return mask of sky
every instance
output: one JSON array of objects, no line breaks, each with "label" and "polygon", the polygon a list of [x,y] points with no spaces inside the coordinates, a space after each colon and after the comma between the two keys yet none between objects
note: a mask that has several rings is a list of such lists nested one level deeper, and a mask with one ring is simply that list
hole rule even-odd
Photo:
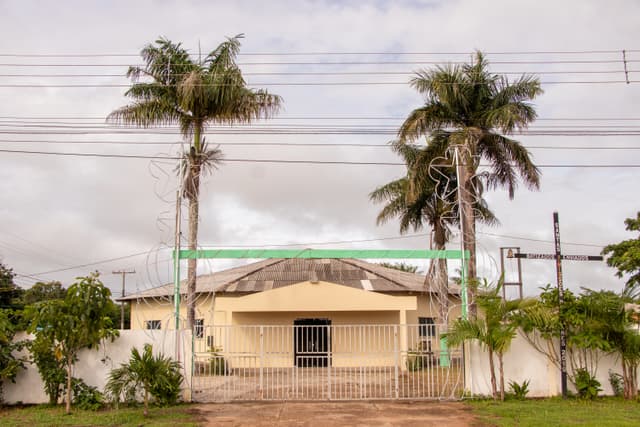
[{"label": "sky", "polygon": [[[637,185],[640,169],[620,165],[639,165],[640,95],[640,3],[632,0],[520,1],[234,1],[66,1],[52,2],[3,0],[0,9],[0,262],[17,272],[16,283],[27,288],[37,281],[61,280],[67,287],[75,278],[96,270],[117,296],[122,278],[112,271],[136,269],[127,279],[127,294],[168,282],[172,269],[168,248],[173,244],[176,180],[174,160],[47,155],[42,152],[175,157],[182,140],[173,128],[151,129],[140,132],[105,125],[105,117],[126,102],[127,66],[141,63],[138,52],[161,35],[182,44],[195,56],[208,53],[227,37],[244,34],[238,61],[251,88],[265,88],[283,98],[283,107],[274,119],[217,133],[210,127],[207,142],[219,145],[228,160],[204,180],[201,195],[200,246],[205,247],[260,247],[388,249],[427,249],[428,228],[400,236],[397,220],[378,227],[375,220],[381,206],[372,204],[367,197],[376,187],[404,175],[403,166],[385,165],[262,163],[244,161],[261,159],[393,163],[400,162],[387,146],[405,117],[425,101],[407,83],[416,71],[451,62],[469,61],[476,49],[487,53],[491,71],[514,78],[523,73],[539,75],[545,93],[533,100],[539,116],[527,135],[513,136],[527,147],[543,173],[539,192],[520,186],[513,201],[500,189],[486,193],[486,199],[500,221],[499,227],[478,227],[479,273],[493,281],[499,275],[499,247],[518,246],[522,252],[553,253],[552,212],[559,212],[563,253],[597,255],[605,245],[633,237],[624,228],[624,220],[639,211]],[[622,290],[624,281],[602,262],[564,262],[565,287]],[[540,286],[555,282],[554,262],[523,260],[524,293],[535,294]],[[201,273],[233,266],[230,260],[201,261]],[[514,261],[507,261],[507,275],[513,275]],[[449,247],[459,248],[455,235]],[[427,261],[416,263],[426,271]]]}]

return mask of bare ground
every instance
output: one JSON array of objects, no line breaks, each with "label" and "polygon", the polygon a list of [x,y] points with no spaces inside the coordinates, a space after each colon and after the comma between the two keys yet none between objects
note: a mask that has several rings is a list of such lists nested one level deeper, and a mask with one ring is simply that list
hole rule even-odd
[{"label": "bare ground", "polygon": [[389,426],[438,426],[457,427],[476,426],[481,425],[474,417],[469,407],[462,402],[388,401],[372,401],[368,402],[274,402],[220,403],[200,404],[193,407],[194,413],[205,426],[258,426],[262,427],[273,426],[319,426],[326,427],[349,426],[372,426],[376,427]]}]

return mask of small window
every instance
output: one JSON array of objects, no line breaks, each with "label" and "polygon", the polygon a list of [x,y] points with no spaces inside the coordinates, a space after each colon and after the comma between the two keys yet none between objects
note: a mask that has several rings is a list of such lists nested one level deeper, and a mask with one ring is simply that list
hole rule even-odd
[{"label": "small window", "polygon": [[159,320],[150,320],[146,321],[146,329],[153,330],[160,330],[161,328],[161,321]]},{"label": "small window", "polygon": [[432,337],[436,336],[436,330],[435,319],[432,317],[419,317],[419,333],[420,337]]},{"label": "small window", "polygon": [[204,319],[195,319],[194,328],[194,333],[196,338],[204,338]]}]

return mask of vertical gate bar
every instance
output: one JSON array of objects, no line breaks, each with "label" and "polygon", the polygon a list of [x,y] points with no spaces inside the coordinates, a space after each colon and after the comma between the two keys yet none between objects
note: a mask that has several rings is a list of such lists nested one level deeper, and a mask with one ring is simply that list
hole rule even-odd
[{"label": "vertical gate bar", "polygon": [[327,366],[328,388],[328,399],[331,400],[332,398],[332,378],[331,380],[332,372],[331,368],[332,362],[332,346],[330,330],[330,325],[326,324],[325,327],[326,338],[327,348],[326,347],[327,353]]},{"label": "vertical gate bar", "polygon": [[395,374],[394,372],[395,396],[397,400],[399,397],[399,371],[398,373],[399,368],[398,339],[398,326],[394,324],[394,355],[395,361],[394,368]]},{"label": "vertical gate bar", "polygon": [[258,361],[259,365],[259,394],[261,401],[263,398],[264,389],[263,386],[263,376],[264,354],[264,334],[263,336],[264,330],[262,324],[259,328],[259,357]]}]

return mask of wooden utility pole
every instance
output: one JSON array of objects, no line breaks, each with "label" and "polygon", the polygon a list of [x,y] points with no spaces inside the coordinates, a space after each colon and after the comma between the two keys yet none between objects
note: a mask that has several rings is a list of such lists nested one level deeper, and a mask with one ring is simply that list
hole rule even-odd
[{"label": "wooden utility pole", "polygon": [[[112,271],[113,274],[120,274],[122,277],[122,289],[121,298],[125,296],[125,289],[126,275],[129,274],[136,274],[135,270],[118,270],[116,271]],[[121,302],[121,324],[120,329],[123,330],[124,328],[124,302]]]}]

